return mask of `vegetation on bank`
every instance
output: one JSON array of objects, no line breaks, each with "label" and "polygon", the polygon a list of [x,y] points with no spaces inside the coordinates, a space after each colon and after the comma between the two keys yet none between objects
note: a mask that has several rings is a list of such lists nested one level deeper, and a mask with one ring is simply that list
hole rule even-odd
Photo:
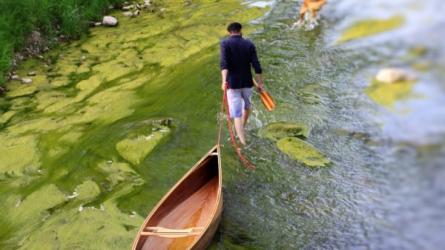
[{"label": "vegetation on bank", "polygon": [[78,38],[87,31],[89,24],[92,20],[99,20],[108,9],[110,5],[119,4],[125,0],[18,0],[1,0],[0,7],[0,85],[4,83],[6,74],[11,68],[14,53],[20,50],[27,44],[29,36],[33,31],[37,31],[42,34],[45,38],[50,39],[62,35],[68,38]]}]

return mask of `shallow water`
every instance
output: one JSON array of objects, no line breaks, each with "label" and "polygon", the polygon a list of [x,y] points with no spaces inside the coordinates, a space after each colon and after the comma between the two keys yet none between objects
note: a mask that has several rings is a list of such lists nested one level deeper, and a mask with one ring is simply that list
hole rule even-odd
[{"label": "shallow water", "polygon": [[[7,98],[1,101],[0,139],[1,143],[0,206],[4,212],[0,217],[0,248],[62,249],[124,249],[129,247],[142,220],[163,194],[215,143],[217,114],[219,107],[218,41],[223,36],[225,24],[232,20],[255,20],[246,32],[257,45],[266,72],[266,85],[279,104],[276,111],[267,114],[255,96],[256,108],[248,127],[249,145],[247,153],[257,166],[255,171],[244,170],[231,150],[229,140],[225,143],[223,160],[225,207],[223,219],[211,249],[440,249],[445,228],[444,168],[445,152],[445,74],[445,47],[442,41],[444,18],[435,14],[441,7],[440,1],[374,1],[358,4],[353,0],[331,1],[322,11],[320,25],[311,31],[289,29],[298,8],[294,1],[249,1],[242,5],[235,1],[201,1],[185,8],[174,1],[168,1],[165,19],[155,14],[129,19],[119,16],[122,24],[116,29],[94,28],[90,37],[61,47],[46,55],[48,67],[31,60],[23,65],[22,71],[37,70],[39,75],[29,87],[12,82]],[[259,130],[270,122],[287,121],[306,124],[311,130],[307,140],[333,162],[321,169],[310,169],[281,153],[273,142],[259,136]],[[405,22],[397,29],[344,43],[337,42],[343,31],[358,21],[374,18],[386,18],[402,14]],[[372,78],[380,67],[400,66],[410,70],[419,77],[413,85],[399,90],[378,85],[380,94],[373,96]],[[427,49],[422,55],[409,52],[417,46]],[[171,124],[165,126],[156,120],[171,118]],[[426,65],[423,70],[416,70],[415,63]]]}]

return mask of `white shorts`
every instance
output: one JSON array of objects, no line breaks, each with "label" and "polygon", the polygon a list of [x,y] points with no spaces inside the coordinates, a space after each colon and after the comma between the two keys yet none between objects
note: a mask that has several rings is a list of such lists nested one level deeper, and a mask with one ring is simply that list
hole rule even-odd
[{"label": "white shorts", "polygon": [[227,96],[229,108],[230,116],[232,118],[241,118],[243,113],[243,110],[252,108],[251,107],[251,100],[250,100],[252,93],[252,88],[243,88],[239,89],[228,89],[227,92]]}]

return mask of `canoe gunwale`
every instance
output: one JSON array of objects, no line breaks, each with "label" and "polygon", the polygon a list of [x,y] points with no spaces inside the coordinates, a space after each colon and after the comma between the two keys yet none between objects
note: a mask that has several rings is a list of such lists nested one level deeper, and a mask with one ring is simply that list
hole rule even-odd
[{"label": "canoe gunwale", "polygon": [[[139,230],[135,240],[134,241],[132,249],[136,250],[139,241],[141,237],[146,237],[148,236],[141,235],[150,220],[159,209],[171,195],[184,181],[186,179],[202,165],[208,158],[216,156],[218,164],[217,168],[218,182],[218,187],[216,197],[216,206],[212,210],[209,217],[211,219],[202,227],[203,229],[199,235],[190,245],[189,249],[194,249],[195,247],[206,233],[215,221],[220,218],[220,214],[222,211],[221,203],[222,205],[222,178],[221,159],[221,155],[220,146],[221,145],[217,144],[207,153],[188,171],[183,175],[181,179],[176,182],[174,186],[170,189],[156,205],[151,211],[149,215],[147,216]],[[149,235],[152,236],[157,237],[157,235]],[[192,236],[198,236],[196,235],[189,235]]]}]

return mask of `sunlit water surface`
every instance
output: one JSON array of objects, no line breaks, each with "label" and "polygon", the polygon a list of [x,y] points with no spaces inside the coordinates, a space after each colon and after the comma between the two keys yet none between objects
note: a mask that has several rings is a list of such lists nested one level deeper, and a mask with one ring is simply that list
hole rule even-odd
[{"label": "sunlit water surface", "polygon": [[[225,214],[219,239],[229,238],[241,245],[269,249],[441,249],[445,241],[443,234],[445,230],[445,167],[445,87],[444,62],[445,44],[443,40],[445,19],[440,15],[443,5],[440,1],[374,1],[360,2],[348,1],[330,1],[322,11],[320,25],[312,31],[288,29],[297,10],[297,4],[292,1],[277,1],[270,13],[258,23],[264,28],[251,38],[257,43],[267,74],[266,84],[278,101],[278,110],[269,114],[258,108],[248,129],[251,140],[250,154],[257,164],[258,170],[254,172],[244,171],[242,175],[226,174],[225,178],[231,180],[225,191]],[[258,129],[272,121],[294,121],[309,124],[312,130],[308,140],[333,161],[332,167],[316,170],[309,170],[280,153],[273,144],[256,136]],[[395,100],[392,105],[382,105],[375,102],[365,93],[378,69],[389,66],[406,68],[419,77],[408,95]],[[358,20],[373,18],[387,18],[394,15],[403,15],[406,23],[399,29],[338,45],[336,41],[343,30]],[[419,46],[427,48],[427,54],[413,61],[428,61],[432,66],[426,71],[412,70],[408,54],[411,48]]]}]

